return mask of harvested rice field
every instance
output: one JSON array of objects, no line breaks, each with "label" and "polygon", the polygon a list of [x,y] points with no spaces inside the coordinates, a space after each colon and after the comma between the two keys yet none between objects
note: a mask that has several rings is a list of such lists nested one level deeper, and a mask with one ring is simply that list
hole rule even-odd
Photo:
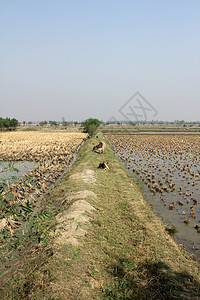
[{"label": "harvested rice field", "polygon": [[23,162],[31,162],[34,167],[30,169],[14,183],[10,184],[8,190],[3,192],[1,195],[0,204],[2,212],[0,222],[0,231],[1,231],[8,227],[11,233],[18,224],[14,215],[12,215],[13,208],[17,205],[23,205],[28,202],[31,203],[36,203],[39,196],[46,191],[52,184],[54,185],[56,181],[70,165],[78,148],[87,136],[85,133],[75,133],[53,132],[46,133],[42,132],[8,132],[0,134],[0,173],[3,173],[2,166],[6,162],[10,162],[14,163],[19,162],[23,165]]},{"label": "harvested rice field", "polygon": [[175,226],[177,232],[175,235],[176,240],[184,245],[188,251],[194,254],[200,260],[200,135],[182,135],[178,134],[172,135],[164,135],[160,134],[152,135],[108,135],[107,138],[115,153],[123,162],[131,175],[139,181],[146,195],[146,199],[154,208],[158,215],[162,218],[164,222],[170,226]]}]

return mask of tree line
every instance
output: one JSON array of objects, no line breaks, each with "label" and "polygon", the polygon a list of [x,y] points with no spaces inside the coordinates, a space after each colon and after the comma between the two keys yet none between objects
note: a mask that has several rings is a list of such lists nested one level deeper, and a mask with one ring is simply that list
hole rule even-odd
[{"label": "tree line", "polygon": [[0,116],[0,130],[15,130],[18,125],[19,127],[19,121],[17,119],[13,118],[11,119],[7,117],[8,118],[1,118]]}]

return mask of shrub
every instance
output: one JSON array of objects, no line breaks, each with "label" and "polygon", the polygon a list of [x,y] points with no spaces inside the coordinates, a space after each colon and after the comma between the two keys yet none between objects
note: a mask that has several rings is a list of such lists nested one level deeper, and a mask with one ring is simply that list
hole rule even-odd
[{"label": "shrub", "polygon": [[97,119],[91,118],[88,119],[82,122],[82,125],[84,129],[84,132],[87,132],[89,135],[90,136],[94,135],[96,132],[101,123],[101,121]]}]

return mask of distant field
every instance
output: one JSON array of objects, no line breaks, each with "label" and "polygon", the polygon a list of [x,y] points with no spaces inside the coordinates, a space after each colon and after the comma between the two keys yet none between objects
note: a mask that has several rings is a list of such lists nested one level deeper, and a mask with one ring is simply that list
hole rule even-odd
[{"label": "distant field", "polygon": [[82,131],[82,127],[78,124],[75,126],[76,125],[60,126],[54,126],[46,125],[42,126],[38,125],[33,125],[29,124],[27,125],[22,125],[17,128],[18,131],[31,131],[54,132],[73,132],[80,132]]},{"label": "distant field", "polygon": [[144,132],[200,132],[200,127],[198,126],[185,126],[163,125],[117,125],[104,125],[106,126],[101,126],[101,130],[104,134],[109,133],[125,133]]}]

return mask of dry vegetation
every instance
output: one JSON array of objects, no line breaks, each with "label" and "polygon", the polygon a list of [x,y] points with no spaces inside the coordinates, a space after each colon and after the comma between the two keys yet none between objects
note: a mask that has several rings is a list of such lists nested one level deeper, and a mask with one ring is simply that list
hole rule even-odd
[{"label": "dry vegetation", "polygon": [[11,232],[17,226],[18,222],[11,217],[7,218],[6,215],[16,203],[23,204],[28,201],[30,202],[36,202],[36,196],[39,196],[46,191],[49,185],[53,183],[54,184],[56,180],[61,174],[70,164],[76,151],[86,136],[84,133],[77,133],[51,132],[47,133],[39,132],[10,132],[6,133],[2,133],[0,139],[2,142],[0,145],[0,161],[31,161],[35,162],[35,167],[26,174],[15,184],[10,184],[8,190],[2,193],[2,201],[5,203],[0,222],[0,230],[3,230],[7,226]]}]

